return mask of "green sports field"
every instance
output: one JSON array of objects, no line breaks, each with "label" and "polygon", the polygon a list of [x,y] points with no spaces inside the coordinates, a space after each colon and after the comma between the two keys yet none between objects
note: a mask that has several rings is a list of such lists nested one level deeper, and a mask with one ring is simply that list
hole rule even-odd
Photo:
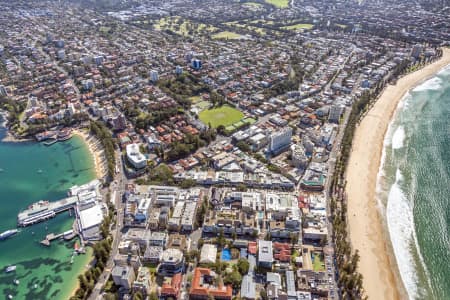
[{"label": "green sports field", "polygon": [[274,5],[277,8],[285,8],[289,7],[289,0],[265,0],[266,3]]},{"label": "green sports field", "polygon": [[199,114],[199,118],[205,125],[211,124],[212,128],[216,128],[221,125],[228,126],[241,120],[245,116],[242,112],[230,106],[224,105],[224,106],[216,108],[201,111]]}]

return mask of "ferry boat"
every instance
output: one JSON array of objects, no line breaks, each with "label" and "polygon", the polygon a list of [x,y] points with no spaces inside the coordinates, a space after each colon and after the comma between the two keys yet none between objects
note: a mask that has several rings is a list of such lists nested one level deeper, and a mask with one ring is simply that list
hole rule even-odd
[{"label": "ferry boat", "polygon": [[18,230],[16,229],[10,229],[12,230],[8,230],[0,234],[0,240],[4,240],[18,233]]},{"label": "ferry boat", "polygon": [[18,226],[27,226],[41,221],[42,220],[53,218],[55,216],[55,212],[53,210],[49,210],[50,202],[45,200],[41,200],[28,206],[26,210],[19,213],[18,218]]},{"label": "ferry boat", "polygon": [[16,270],[16,266],[15,265],[11,265],[7,267],[6,266],[5,272],[8,273],[12,272]]}]

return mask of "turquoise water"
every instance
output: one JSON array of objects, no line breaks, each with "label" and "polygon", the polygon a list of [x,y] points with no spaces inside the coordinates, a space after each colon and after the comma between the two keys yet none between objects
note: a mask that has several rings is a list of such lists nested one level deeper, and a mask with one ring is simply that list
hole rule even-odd
[{"label": "turquoise water", "polygon": [[223,249],[221,255],[221,260],[224,261],[230,261],[232,258],[231,251],[228,249]]},{"label": "turquoise water", "polygon": [[[8,143],[0,142],[0,220],[0,232],[16,227],[16,218],[19,211],[25,209],[28,205],[41,199],[56,200],[66,196],[68,188],[75,184],[83,184],[95,178],[94,163],[88,149],[82,140],[74,136],[71,140],[61,143],[57,143],[49,147],[34,142],[20,143]],[[73,219],[67,211],[46,222],[21,229],[20,233],[4,241],[0,241],[0,299],[7,299],[7,295],[11,295],[16,299],[68,299],[72,291],[77,285],[77,275],[84,270],[90,259],[89,255],[76,256],[72,265],[70,262],[75,240],[68,242],[54,241],[50,247],[41,246],[39,242],[50,232],[59,233],[71,229]],[[18,266],[16,272],[6,273],[2,269],[9,264]],[[0,141],[6,131],[0,127]],[[19,286],[12,283],[16,278],[20,281]]]},{"label": "turquoise water", "polygon": [[378,183],[379,200],[385,209],[388,228],[401,277],[410,299],[450,299],[450,66],[408,93],[397,111],[396,116],[388,131],[385,141],[384,160]]}]

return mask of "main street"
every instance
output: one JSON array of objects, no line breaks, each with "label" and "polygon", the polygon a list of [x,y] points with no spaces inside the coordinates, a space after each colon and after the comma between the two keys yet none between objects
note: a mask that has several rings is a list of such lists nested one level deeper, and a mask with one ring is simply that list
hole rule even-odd
[{"label": "main street", "polygon": [[113,241],[109,258],[104,270],[88,299],[93,300],[102,299],[102,290],[104,286],[108,280],[111,274],[114,264],[113,259],[117,254],[118,250],[118,246],[121,239],[122,230],[123,226],[123,207],[122,196],[125,190],[125,186],[127,182],[127,178],[124,174],[124,169],[123,169],[120,151],[117,151],[116,156],[116,165],[118,168],[118,172],[116,175],[115,180],[110,187],[110,191],[116,191],[113,193],[114,199],[111,199],[115,205],[116,219],[115,225],[113,225],[113,230],[111,234],[113,238]]}]

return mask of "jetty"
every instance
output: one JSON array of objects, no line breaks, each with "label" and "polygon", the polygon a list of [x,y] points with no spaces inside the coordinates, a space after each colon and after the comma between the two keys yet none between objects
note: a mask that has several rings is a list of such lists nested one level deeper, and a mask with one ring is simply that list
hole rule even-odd
[{"label": "jetty", "polygon": [[58,239],[62,238],[66,241],[68,241],[72,239],[77,236],[77,233],[72,230],[70,230],[59,234],[51,233],[47,234],[44,240],[43,239],[40,243],[45,246],[50,246],[52,241]]},{"label": "jetty", "polygon": [[59,213],[70,209],[74,207],[78,200],[78,196],[71,196],[57,201],[51,202],[42,200],[38,202],[32,204],[25,210],[19,213],[17,218],[18,226],[24,227],[47,220],[54,217]]}]

